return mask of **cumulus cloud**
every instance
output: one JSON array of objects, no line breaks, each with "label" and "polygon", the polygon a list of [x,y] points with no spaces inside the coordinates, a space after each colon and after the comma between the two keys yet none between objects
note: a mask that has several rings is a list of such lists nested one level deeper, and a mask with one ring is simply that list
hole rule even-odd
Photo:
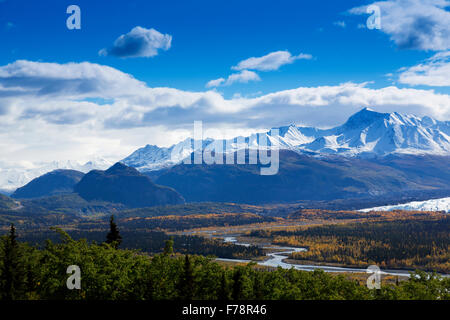
[{"label": "cumulus cloud", "polygon": [[86,62],[61,64],[24,61],[17,61],[0,68],[0,160],[16,161],[33,159],[41,161],[71,159],[83,161],[93,156],[102,156],[117,162],[138,147],[150,143],[166,146],[179,141],[191,133],[193,121],[202,120],[205,127],[228,128],[243,130],[259,130],[291,123],[324,127],[341,124],[353,113],[366,106],[382,112],[414,113],[421,116],[428,115],[443,120],[450,120],[450,95],[438,94],[431,90],[420,90],[409,88],[398,88],[394,86],[378,89],[369,88],[367,84],[346,83],[334,86],[302,87],[254,97],[236,97],[226,100],[220,93],[213,90],[198,92],[185,91],[172,88],[152,88],[130,75],[110,67]]},{"label": "cumulus cloud", "polygon": [[232,67],[232,69],[237,70],[252,69],[250,70],[267,71],[278,70],[281,66],[292,63],[297,60],[302,59],[312,59],[312,56],[309,54],[300,53],[299,55],[294,56],[288,51],[276,51],[261,57],[252,57],[245,60],[239,62],[237,66]]},{"label": "cumulus cloud", "polygon": [[450,50],[445,52],[441,52],[428,59],[423,63],[407,68],[402,68],[399,77],[399,82],[404,84],[413,85],[440,86],[450,86]]},{"label": "cumulus cloud", "polygon": [[24,60],[18,60],[16,62],[0,67],[0,83],[3,88],[0,88],[0,96],[10,93],[14,95],[25,95],[46,96],[53,95],[60,96],[63,92],[66,97],[81,97],[95,94],[100,91],[105,95],[110,96],[121,94],[131,94],[130,88],[136,89],[145,87],[144,83],[137,80],[131,76],[116,69],[110,67],[87,62],[77,63],[70,63],[64,64],[35,62]]},{"label": "cumulus cloud", "polygon": [[123,58],[136,57],[152,57],[157,55],[159,50],[168,50],[171,46],[172,36],[168,34],[163,34],[152,28],[148,29],[137,26],[132,29],[129,33],[122,35],[116,39],[112,47],[103,49],[99,51],[99,54],[105,56],[114,56]]},{"label": "cumulus cloud", "polygon": [[[406,49],[431,50],[436,51],[446,50],[450,49],[450,12],[447,10],[450,6],[450,1],[446,0],[392,0],[388,1],[381,1],[372,3],[379,7],[381,12],[381,31],[389,35],[399,48]],[[366,14],[367,5],[351,9],[349,13],[358,14]]]}]

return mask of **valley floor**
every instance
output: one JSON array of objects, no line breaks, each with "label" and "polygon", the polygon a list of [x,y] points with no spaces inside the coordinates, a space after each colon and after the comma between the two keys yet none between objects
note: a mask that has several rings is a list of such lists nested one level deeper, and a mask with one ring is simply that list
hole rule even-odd
[{"label": "valley floor", "polygon": [[[123,240],[120,248],[140,251],[144,256],[156,257],[164,252],[168,241],[173,240],[173,249],[177,256],[192,255],[219,258],[215,261],[223,267],[234,269],[247,266],[256,270],[274,272],[280,267],[284,270],[293,269],[300,271],[324,271],[331,276],[341,275],[364,286],[369,275],[366,271],[368,266],[375,265],[381,269],[382,283],[387,286],[410,280],[410,272],[417,270],[437,273],[446,277],[450,272],[450,216],[443,212],[421,211],[373,211],[365,212],[350,210],[306,209],[291,205],[269,206],[211,203],[199,203],[163,207],[141,208],[129,210],[109,205],[114,215]],[[41,206],[47,203],[43,200],[21,203],[22,208],[17,209],[17,203],[0,213],[2,235],[7,233],[10,221],[15,224],[19,241],[38,246],[42,250],[47,250],[46,240],[50,239],[54,243],[64,245],[55,227],[65,230],[74,240],[87,239],[88,243],[93,241],[99,244],[104,242],[109,229],[109,214],[73,214],[69,209],[43,210]],[[30,202],[36,210],[34,215],[29,214]],[[69,203],[63,198],[63,204]]]}]

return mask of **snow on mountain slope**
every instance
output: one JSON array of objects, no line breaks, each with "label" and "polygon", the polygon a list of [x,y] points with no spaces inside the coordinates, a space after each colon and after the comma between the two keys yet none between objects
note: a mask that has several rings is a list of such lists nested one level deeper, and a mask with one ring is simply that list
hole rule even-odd
[{"label": "snow on mountain slope", "polygon": [[[301,127],[293,125],[275,128],[279,130],[279,135],[272,136],[270,131],[266,133],[253,134],[248,137],[241,137],[228,140],[223,144],[230,146],[224,152],[233,152],[245,148],[256,148],[260,145],[261,137],[267,137],[269,147],[277,146],[281,149],[287,149],[302,152],[314,153],[318,155],[334,154],[353,157],[385,156],[391,154],[417,154],[450,155],[450,121],[438,121],[428,117],[421,118],[413,115],[404,115],[397,113],[378,113],[368,108],[364,108],[349,118],[343,125],[329,129],[320,129],[312,127]],[[149,171],[172,166],[180,162],[194,151],[194,141],[189,138],[168,148],[161,148],[149,145],[136,151],[128,157],[121,161],[127,165],[132,166],[141,171]],[[213,139],[203,140],[203,148],[212,146]]]},{"label": "snow on mountain slope", "polygon": [[384,206],[358,210],[362,212],[379,211],[405,210],[426,211],[444,211],[448,213],[450,212],[450,197],[446,197],[448,198],[434,199],[423,201],[417,201],[411,202],[404,204]]},{"label": "snow on mountain slope", "polygon": [[[270,141],[275,144],[274,141],[278,140],[279,142],[278,146],[281,148],[283,147],[294,148],[300,145],[306,144],[312,142],[317,138],[319,130],[307,130],[312,128],[305,128],[297,127],[293,125],[289,125],[291,126],[276,128],[279,129],[279,137]],[[270,131],[268,134],[270,135]]]},{"label": "snow on mountain slope", "polygon": [[[438,121],[428,117],[421,118],[413,115],[404,115],[397,113],[381,113],[365,108],[350,117],[343,125],[328,129],[320,129],[312,127],[301,127],[293,125],[275,128],[279,131],[278,135],[273,135],[269,132],[253,134],[247,137],[238,137],[226,141],[209,139],[198,141],[188,138],[167,148],[150,145],[140,148],[124,159],[123,163],[144,172],[170,167],[179,163],[195,151],[214,148],[217,142],[222,142],[224,152],[233,152],[243,149],[261,147],[261,142],[267,139],[269,148],[276,146],[282,149],[311,153],[321,156],[332,154],[353,157],[385,156],[391,154],[417,154],[450,155],[450,121]],[[56,169],[70,169],[87,172],[93,169],[105,169],[111,166],[110,162],[101,159],[97,159],[83,164],[75,161],[56,161],[49,163],[27,163],[10,165],[4,162],[0,162],[0,190],[11,191],[24,185],[36,177]]]},{"label": "snow on mountain slope", "polygon": [[299,146],[304,150],[308,150],[320,153],[330,153],[351,156],[377,155],[382,156],[393,153],[414,154],[424,154],[445,155],[450,154],[450,123],[437,121],[428,117],[420,118],[413,115],[403,115],[396,113],[379,113],[366,108],[350,117],[346,123],[341,126],[331,129],[329,133],[308,144]]},{"label": "snow on mountain slope", "polygon": [[80,171],[86,173],[94,169],[99,169],[103,170],[109,168],[113,163],[103,159],[96,159],[85,163],[81,163],[76,161],[59,161],[32,163],[23,163],[11,165],[11,164],[4,162],[0,162],[0,190],[6,193],[11,193],[16,189],[26,184],[32,180],[44,174],[57,169],[70,169]]},{"label": "snow on mountain slope", "polygon": [[[343,125],[328,129],[322,129],[311,127],[304,127],[292,125],[275,128],[279,131],[279,135],[273,135],[269,132],[253,134],[248,137],[238,137],[226,141],[207,139],[200,142],[189,138],[169,147],[161,147],[150,145],[140,148],[124,159],[123,163],[144,172],[170,167],[179,163],[193,152],[199,149],[210,149],[214,147],[216,142],[223,142],[225,152],[235,152],[242,149],[261,147],[261,141],[268,140],[268,147],[274,147],[323,156],[334,154],[351,157],[385,156],[391,154],[417,154],[450,155],[450,121],[438,121],[426,116],[422,118],[412,115],[404,115],[397,113],[381,113],[365,108],[350,117]],[[0,190],[7,193],[13,191],[39,176],[56,169],[70,169],[87,172],[93,169],[105,169],[111,166],[110,162],[101,159],[97,159],[83,164],[76,161],[56,161],[49,163],[34,163],[10,164],[0,161]]]},{"label": "snow on mountain slope", "polygon": [[[125,165],[133,167],[141,171],[145,171],[158,170],[163,168],[172,166],[179,163],[193,152],[200,148],[194,149],[195,144],[194,139],[188,138],[178,143],[167,148],[165,147],[158,147],[154,145],[148,145],[135,151],[130,155],[121,161]],[[207,139],[203,141],[202,148],[204,148],[212,142],[212,139]]]}]

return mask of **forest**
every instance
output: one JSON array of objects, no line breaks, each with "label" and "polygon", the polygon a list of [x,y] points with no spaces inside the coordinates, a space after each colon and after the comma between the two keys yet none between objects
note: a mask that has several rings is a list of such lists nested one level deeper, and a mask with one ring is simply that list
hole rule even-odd
[{"label": "forest", "polygon": [[[170,235],[162,231],[146,230],[129,230],[121,228],[120,234],[122,235],[123,239],[121,243],[121,248],[125,249],[138,250],[147,254],[153,254],[162,253],[164,249],[166,241],[172,240],[174,249],[177,253],[186,254],[197,254],[205,256],[213,256],[223,258],[249,259],[264,255],[263,249],[256,246],[241,246],[230,243],[225,243],[218,239],[204,237],[196,235]],[[24,231],[19,234],[18,239],[19,241],[37,245],[41,248],[45,247],[46,240],[50,240],[56,243],[62,242],[59,234],[51,230],[31,231]],[[101,243],[104,239],[107,230],[68,230],[66,231],[74,240],[85,239],[89,242]]]},{"label": "forest", "polygon": [[[43,248],[38,248],[17,240],[16,230],[12,225],[10,231],[0,239],[0,299],[5,300],[30,300],[53,299],[76,300],[189,300],[193,299],[214,300],[265,300],[278,299],[343,300],[390,299],[427,299],[436,300],[449,299],[450,279],[418,271],[409,280],[393,284],[383,284],[380,290],[371,290],[355,281],[347,278],[343,275],[336,276],[320,271],[308,272],[304,271],[277,269],[258,269],[251,263],[244,266],[226,267],[215,262],[211,258],[195,255],[183,255],[173,250],[173,241],[167,241],[162,253],[150,256],[135,250],[119,249],[123,238],[119,233],[117,227],[113,226],[102,243],[88,242],[84,239],[74,240],[65,232],[59,229],[54,230],[62,238],[59,243],[48,240]],[[68,280],[67,267],[77,265],[81,272],[80,289],[68,289]]]},{"label": "forest", "polygon": [[407,219],[383,220],[377,220],[355,223],[345,223],[316,226],[308,226],[284,230],[271,231],[263,230],[256,230],[249,234],[254,237],[271,238],[274,243],[309,248],[304,252],[295,252],[289,257],[295,260],[342,264],[349,266],[366,266],[375,264],[383,268],[394,268],[419,269],[446,273],[450,272],[450,240],[449,236],[450,216],[427,216],[412,218],[411,216]]}]

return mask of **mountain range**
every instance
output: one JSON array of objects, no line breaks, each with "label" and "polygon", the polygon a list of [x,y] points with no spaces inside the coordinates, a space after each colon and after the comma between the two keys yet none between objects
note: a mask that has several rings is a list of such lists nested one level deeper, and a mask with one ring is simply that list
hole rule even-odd
[{"label": "mountain range", "polygon": [[[56,170],[33,180],[23,187],[16,190],[12,197],[20,200],[51,197],[57,195],[67,195],[76,194],[86,201],[96,201],[120,204],[129,208],[136,208],[190,202],[226,202],[256,204],[271,203],[294,203],[300,201],[329,201],[337,199],[366,199],[371,204],[375,198],[389,204],[410,195],[414,199],[426,199],[450,195],[450,156],[418,155],[393,155],[382,157],[365,159],[332,155],[320,158],[287,150],[279,151],[280,167],[276,175],[264,176],[259,173],[261,165],[239,164],[178,164],[168,168],[144,173],[118,162],[106,171],[93,170],[86,174],[71,170]],[[59,200],[70,198],[52,197]]]},{"label": "mountain range", "polygon": [[[238,141],[238,137],[222,142],[230,146],[225,152],[235,152],[243,148],[257,148],[264,137],[268,140],[268,147],[278,146],[280,150],[288,150],[320,157],[330,155],[340,155],[346,157],[371,158],[396,154],[401,155],[407,154],[420,155],[450,155],[450,121],[438,121],[426,116],[422,118],[414,115],[404,115],[397,113],[379,113],[368,108],[364,108],[352,116],[342,125],[333,128],[323,129],[312,127],[304,127],[292,125],[275,128],[279,130],[279,135],[272,135],[271,131],[263,133],[255,133]],[[134,167],[143,172],[158,170],[170,167],[181,162],[193,152],[199,151],[199,148],[194,148],[195,142],[191,137],[169,147],[160,147],[153,145],[148,145],[137,150],[121,161],[126,165]],[[202,149],[208,148],[216,140],[209,138],[201,142]]]},{"label": "mountain range", "polygon": [[450,156],[418,155],[393,155],[365,159],[356,157],[347,157],[332,155],[325,157],[317,157],[288,150],[279,150],[279,170],[276,175],[260,175],[260,165],[240,164],[179,164],[170,168],[148,173],[154,179],[155,183],[171,187],[180,192],[188,202],[199,202],[208,201],[246,203],[253,204],[291,202],[306,200],[328,200],[368,197],[383,198],[411,192],[440,192],[445,189],[450,196]]},{"label": "mountain range", "polygon": [[109,168],[113,163],[101,158],[99,158],[83,163],[76,161],[57,161],[45,162],[17,164],[13,164],[2,162],[0,160],[0,193],[11,194],[18,188],[23,186],[34,179],[52,171],[61,169],[74,170],[86,173],[94,169],[98,169],[103,170]]},{"label": "mountain range", "polygon": [[[332,195],[367,194],[376,195],[387,191],[387,186],[391,185],[395,190],[433,188],[448,188],[447,178],[450,171],[450,121],[438,121],[428,117],[420,117],[395,113],[381,113],[365,108],[351,116],[343,125],[326,129],[291,125],[277,128],[279,135],[272,135],[272,131],[253,134],[247,137],[238,137],[222,142],[227,146],[231,146],[226,152],[235,152],[242,149],[257,148],[261,143],[263,137],[268,139],[268,148],[278,147],[283,151],[289,151],[295,154],[284,152],[280,155],[281,175],[271,179],[282,179],[267,189],[274,190],[276,185],[283,189],[284,175],[310,182],[310,186],[317,186],[317,181],[337,186],[347,177],[353,181],[361,181],[360,187],[348,187],[344,193],[342,188],[338,194],[319,187],[318,192],[326,192],[329,198]],[[120,162],[136,169],[152,178],[156,183],[173,187],[183,195],[187,201],[199,201],[204,199],[206,194],[225,192],[228,185],[230,195],[245,187],[248,182],[240,178],[249,175],[254,176],[256,166],[204,166],[185,166],[181,164],[184,159],[201,150],[212,146],[217,140],[209,138],[199,142],[189,137],[182,141],[169,147],[161,147],[149,145],[137,150]],[[83,164],[76,161],[57,161],[18,167],[13,167],[0,163],[0,189],[10,194],[17,188],[44,174],[57,169],[66,169],[75,170],[85,173],[95,169],[105,170],[113,164],[100,158]],[[238,188],[234,188],[229,180],[224,180],[222,184],[213,184],[218,175],[223,179],[228,176],[235,176]],[[395,170],[396,173],[390,184],[383,184],[384,179]],[[296,199],[305,196],[305,191],[298,193],[295,185],[289,194],[297,194]],[[198,181],[210,180],[204,185],[206,189],[199,189]],[[300,174],[296,169],[301,161],[304,175]],[[365,179],[357,170],[368,170]],[[196,187],[186,178],[196,179]],[[231,201],[244,195],[237,195],[230,198]],[[255,177],[255,182],[259,181],[260,177]],[[192,195],[197,187],[196,196]],[[288,199],[292,196],[281,196]],[[281,193],[277,191],[271,195]]]}]

